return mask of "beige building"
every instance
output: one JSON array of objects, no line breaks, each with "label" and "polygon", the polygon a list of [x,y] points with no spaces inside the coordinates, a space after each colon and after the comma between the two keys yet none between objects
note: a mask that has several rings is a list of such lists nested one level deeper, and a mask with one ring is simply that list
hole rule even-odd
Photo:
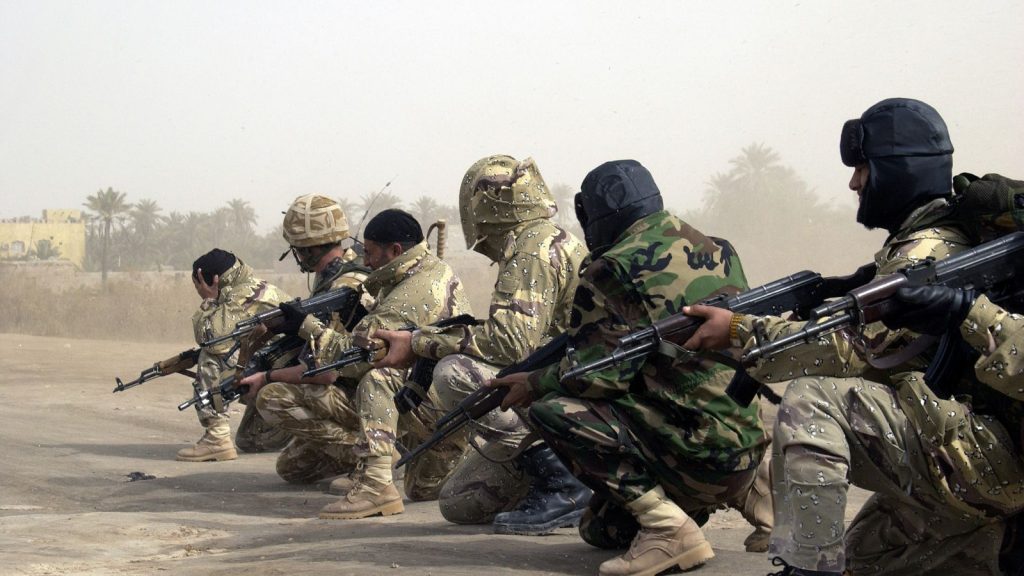
[{"label": "beige building", "polygon": [[20,260],[38,256],[40,241],[48,242],[51,247],[57,250],[59,259],[69,261],[81,269],[85,255],[85,243],[86,233],[84,220],[80,210],[66,209],[48,209],[43,211],[42,220],[26,218],[0,221],[0,260]]}]

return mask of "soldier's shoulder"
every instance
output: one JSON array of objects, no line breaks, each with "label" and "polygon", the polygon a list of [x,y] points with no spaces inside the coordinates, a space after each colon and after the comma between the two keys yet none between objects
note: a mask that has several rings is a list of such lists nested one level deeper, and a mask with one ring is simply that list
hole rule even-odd
[{"label": "soldier's shoulder", "polygon": [[932,226],[900,233],[888,240],[881,250],[877,253],[875,258],[880,274],[886,274],[929,258],[939,260],[970,248],[972,243],[967,234],[955,224],[939,224]]}]

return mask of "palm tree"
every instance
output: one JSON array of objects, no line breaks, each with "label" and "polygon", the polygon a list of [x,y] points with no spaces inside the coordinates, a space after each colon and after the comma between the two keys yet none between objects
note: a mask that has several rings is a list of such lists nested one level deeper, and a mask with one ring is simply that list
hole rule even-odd
[{"label": "palm tree", "polygon": [[247,237],[253,234],[254,227],[257,222],[255,210],[251,207],[249,203],[242,199],[236,198],[228,201],[227,212],[227,216],[229,225],[236,234]]},{"label": "palm tree", "polygon": [[444,217],[442,207],[438,202],[429,196],[423,195],[416,199],[409,210],[425,229],[437,220]]},{"label": "palm tree", "polygon": [[134,240],[130,245],[136,265],[148,264],[148,261],[154,253],[157,233],[159,228],[164,223],[164,218],[159,214],[162,210],[154,200],[144,199],[137,202],[130,211],[131,224]]},{"label": "palm tree", "polygon": [[101,189],[96,194],[88,196],[84,206],[94,213],[93,217],[101,223],[101,236],[102,244],[101,257],[102,285],[106,286],[108,271],[108,249],[111,238],[113,221],[128,211],[130,205],[125,202],[126,193],[118,192],[109,187],[106,191]]}]

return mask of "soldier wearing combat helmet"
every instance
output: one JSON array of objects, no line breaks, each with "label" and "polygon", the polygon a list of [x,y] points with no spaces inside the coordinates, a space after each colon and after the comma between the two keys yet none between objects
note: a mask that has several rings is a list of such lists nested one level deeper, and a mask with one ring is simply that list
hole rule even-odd
[{"label": "soldier wearing combat helmet", "polygon": [[[413,333],[390,332],[379,335],[391,339],[391,350],[381,365],[404,365],[417,356],[439,360],[432,384],[449,410],[506,366],[519,361],[565,329],[585,249],[580,241],[550,220],[558,209],[533,159],[519,161],[503,154],[481,158],[468,169],[461,183],[459,206],[467,246],[481,253],[497,264],[498,272],[487,319],[479,325],[444,328],[423,328]],[[480,453],[469,450],[440,493],[439,504],[444,518],[457,523],[494,523],[496,533],[538,534],[578,522],[589,498],[589,490],[577,481],[547,446],[538,443],[516,456],[517,449],[529,431],[517,413],[495,411],[472,423],[473,431],[485,441]],[[501,463],[515,459],[515,467]]]},{"label": "soldier wearing combat helmet", "polygon": [[[342,389],[319,380],[303,381],[302,374],[312,363],[313,349],[307,344],[298,365],[251,375],[240,383],[249,386],[248,399],[254,399],[261,414],[267,422],[293,434],[294,438],[277,459],[277,472],[286,482],[307,483],[351,472],[359,461],[353,449],[360,435],[354,399]],[[286,213],[283,222],[283,235],[289,244],[289,251],[282,254],[282,260],[290,251],[302,271],[314,274],[311,296],[345,287],[358,291],[367,276],[368,270],[357,262],[358,257],[352,249],[341,244],[349,237],[348,222],[338,202],[317,194],[297,197]],[[345,332],[353,320],[352,313],[333,312],[325,322],[311,315],[299,326],[277,325],[270,327],[273,331],[297,333],[309,342],[313,334],[326,328]]]}]

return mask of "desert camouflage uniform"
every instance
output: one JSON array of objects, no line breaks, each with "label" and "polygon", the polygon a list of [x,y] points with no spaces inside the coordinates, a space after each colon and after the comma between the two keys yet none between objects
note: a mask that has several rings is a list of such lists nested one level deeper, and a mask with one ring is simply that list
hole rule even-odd
[{"label": "desert camouflage uniform", "polygon": [[[844,331],[759,362],[752,375],[765,383],[797,378],[789,384],[781,404],[773,440],[773,474],[776,522],[770,550],[796,566],[829,571],[849,570],[854,574],[922,574],[939,570],[951,574],[995,574],[1004,518],[1024,506],[1024,468],[1004,425],[994,416],[991,390],[964,382],[952,400],[936,398],[925,385],[920,370],[925,366],[918,358],[886,371],[873,368],[865,361],[865,350],[878,357],[902,348],[917,336],[905,330],[889,331],[879,324],[867,327],[863,337]],[[901,229],[875,257],[881,276],[926,258],[942,259],[971,247],[961,230],[940,220],[944,201],[937,200],[914,211]],[[761,319],[744,317],[737,328],[736,345],[752,345],[755,322],[761,324],[770,341],[799,329],[802,324],[769,317]],[[846,531],[843,522],[848,481],[875,492]]]},{"label": "desert camouflage uniform", "polygon": [[[267,422],[291,433],[294,437],[278,458],[276,466],[278,474],[285,480],[292,483],[308,483],[352,471],[358,462],[354,447],[360,436],[360,426],[354,397],[343,388],[333,385],[295,384],[274,382],[260,389],[256,403],[259,412]],[[356,263],[357,255],[350,248],[316,275],[311,296],[345,287],[358,290],[367,277],[366,269]],[[330,321],[323,323],[314,318],[307,319],[305,338],[312,326],[325,324],[334,330],[344,331],[347,319],[333,312]],[[309,341],[301,357],[307,359],[316,348],[315,342]]]},{"label": "desert camouflage uniform", "polygon": [[[195,339],[198,343],[230,333],[238,322],[255,314],[274,308],[282,301],[289,299],[288,295],[276,287],[256,278],[251,268],[239,260],[219,277],[220,291],[215,300],[206,300],[192,318]],[[216,389],[222,379],[226,377],[234,366],[232,350],[233,341],[227,341],[201,349],[196,368],[197,378],[193,384],[197,391],[210,391]],[[248,407],[236,435],[236,444],[245,451],[255,451],[273,437],[282,435],[249,413],[253,407]],[[230,434],[226,407],[219,411],[212,406],[201,407],[196,406],[200,422],[213,435]]]},{"label": "desert camouflage uniform", "polygon": [[[517,163],[507,155],[484,158],[470,169],[462,185],[460,206],[467,242],[498,264],[498,273],[487,318],[481,325],[443,329],[425,328],[418,331],[411,342],[417,356],[439,360],[431,388],[439,394],[444,408],[450,410],[504,367],[521,360],[566,329],[579,269],[587,250],[577,238],[549,220],[556,212],[554,201],[532,159]],[[528,479],[508,462],[529,431],[517,413],[496,410],[472,424],[474,432],[483,442],[479,450],[468,450],[442,491],[439,504],[444,518],[457,523],[490,523],[497,514],[515,507],[528,488]]]},{"label": "desert camouflage uniform", "polygon": [[[570,360],[531,375],[531,387],[537,400],[530,406],[530,417],[551,447],[570,464],[574,474],[595,491],[595,497],[615,505],[596,511],[632,523],[632,532],[613,539],[628,542],[638,528],[623,506],[661,485],[674,502],[701,524],[714,509],[731,503],[741,507],[768,443],[756,404],[746,409],[728,400],[724,392],[734,372],[709,361],[676,360],[660,353],[618,365],[560,384],[559,375],[570,367]],[[739,258],[727,242],[712,240],[663,210],[635,222],[623,235],[625,239],[585,267],[576,293],[570,329],[577,362],[587,363],[609,354],[621,336],[679,311],[685,305],[719,294],[734,294],[747,288]]]},{"label": "desert camouflage uniform", "polygon": [[[364,291],[374,297],[376,303],[354,329],[353,333],[370,334],[379,329],[395,330],[412,326],[422,326],[461,314],[472,313],[461,282],[448,265],[428,252],[426,243],[420,243],[383,267],[371,273],[363,285]],[[391,456],[400,432],[408,434],[405,441],[414,447],[430,436],[435,421],[443,413],[438,407],[440,402],[434,389],[415,411],[399,416],[393,398],[405,382],[408,370],[390,369],[373,369],[367,363],[357,363],[340,370],[340,377],[347,389],[354,388],[358,415],[362,432],[355,448],[360,456]],[[456,464],[465,446],[458,438],[442,443],[410,463],[404,480],[406,493],[413,500],[436,499],[441,486]],[[342,351],[353,346],[351,334],[323,328],[310,328],[304,325],[300,332],[315,343],[317,364],[329,363],[338,357]]]}]

